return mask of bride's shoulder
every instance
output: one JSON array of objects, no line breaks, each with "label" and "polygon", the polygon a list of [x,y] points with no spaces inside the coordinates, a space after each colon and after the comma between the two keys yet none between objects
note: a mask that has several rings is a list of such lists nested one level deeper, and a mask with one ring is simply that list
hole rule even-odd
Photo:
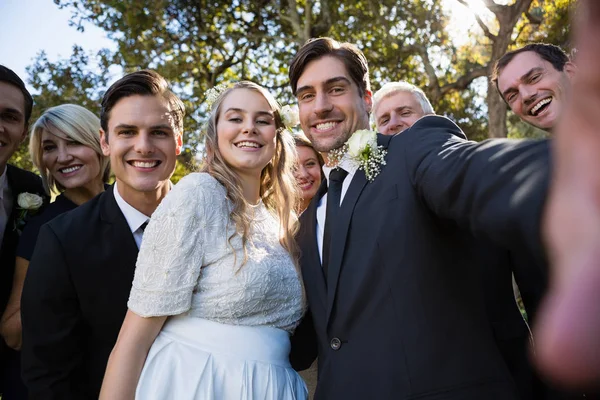
[{"label": "bride's shoulder", "polygon": [[196,173],[191,173],[182,178],[173,188],[173,192],[177,192],[181,194],[185,193],[194,195],[194,197],[201,196],[205,198],[224,197],[226,192],[224,187],[211,175],[205,172],[194,172]]},{"label": "bride's shoulder", "polygon": [[213,177],[209,174],[205,172],[194,172],[196,173],[191,173],[182,178],[174,187],[174,189],[180,188],[183,189],[187,189],[194,188],[200,191],[208,191],[217,190],[224,187]]}]

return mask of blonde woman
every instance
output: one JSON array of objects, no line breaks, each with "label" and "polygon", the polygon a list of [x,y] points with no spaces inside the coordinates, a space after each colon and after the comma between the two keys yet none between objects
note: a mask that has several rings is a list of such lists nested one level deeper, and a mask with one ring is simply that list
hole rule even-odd
[{"label": "blonde woman", "polygon": [[65,104],[47,109],[32,127],[30,136],[29,149],[33,163],[40,172],[45,190],[48,195],[52,192],[59,194],[55,201],[27,223],[19,240],[17,251],[13,289],[5,312],[0,323],[0,332],[9,347],[19,350],[21,346],[21,333],[20,300],[25,277],[41,226],[55,217],[84,203],[104,190],[104,184],[108,179],[110,171],[109,160],[102,154],[99,135],[100,123],[99,118],[83,107],[72,104]]},{"label": "blonde woman", "polygon": [[296,184],[292,172],[296,160],[292,138],[283,126],[276,101],[263,87],[250,82],[240,82],[220,93],[213,105],[206,138],[206,156],[203,171],[183,178],[165,198],[152,217],[142,242],[126,317],[109,361],[101,392],[101,399],[274,399],[304,399],[308,395],[303,381],[289,365],[290,336],[304,313],[304,294],[295,259],[296,251],[293,238],[297,220],[294,212]]}]

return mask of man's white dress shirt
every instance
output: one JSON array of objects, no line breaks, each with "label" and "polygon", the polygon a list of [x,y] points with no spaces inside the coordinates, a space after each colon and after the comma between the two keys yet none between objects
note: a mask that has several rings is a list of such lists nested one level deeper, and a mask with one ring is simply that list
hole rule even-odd
[{"label": "man's white dress shirt", "polygon": [[[317,207],[317,241],[320,258],[322,264],[322,257],[323,241],[325,222],[326,215],[327,193],[321,199]],[[356,164],[344,158],[339,164],[339,167],[349,172],[343,182],[340,200],[340,206],[343,202],[343,200],[353,178],[358,168]],[[327,180],[327,185],[329,185],[329,174],[333,168],[325,166],[324,165],[323,170]]]},{"label": "man's white dress shirt", "polygon": [[113,191],[115,198],[116,202],[124,216],[132,233],[138,248],[139,249],[142,241],[143,233],[142,225],[151,219],[150,218],[129,204],[123,199],[119,193],[117,183],[115,182]]}]

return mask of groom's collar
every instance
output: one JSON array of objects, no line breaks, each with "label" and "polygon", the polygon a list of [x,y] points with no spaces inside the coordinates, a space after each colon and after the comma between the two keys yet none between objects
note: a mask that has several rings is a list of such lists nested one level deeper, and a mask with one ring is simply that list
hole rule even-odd
[{"label": "groom's collar", "polygon": [[393,137],[395,135],[384,135],[380,133],[378,133],[377,136],[377,140],[378,146],[382,146],[384,148],[382,149],[387,149],[389,145],[389,143]]},{"label": "groom's collar", "polygon": [[[339,162],[338,166],[348,172],[346,179],[350,178],[350,181],[358,169],[358,167],[356,164],[345,158],[344,158]],[[323,171],[326,177],[327,181],[328,183],[329,181],[329,175],[331,172],[335,167],[329,167],[325,165],[324,167],[323,165]]]}]

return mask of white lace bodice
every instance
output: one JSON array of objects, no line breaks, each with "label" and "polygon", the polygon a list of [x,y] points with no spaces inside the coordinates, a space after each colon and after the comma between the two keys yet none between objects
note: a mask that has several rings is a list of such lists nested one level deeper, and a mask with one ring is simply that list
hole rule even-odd
[{"label": "white lace bodice", "polygon": [[237,233],[228,243],[228,239],[235,231],[235,226],[229,217],[231,202],[226,199],[226,190],[217,180],[205,173],[193,173],[182,179],[163,200],[153,215],[145,231],[138,259],[128,307],[137,314],[145,317],[150,316],[177,315],[182,313],[226,324],[257,326],[272,326],[292,332],[303,314],[302,290],[298,275],[289,254],[278,241],[279,225],[278,220],[262,203],[251,209],[254,213],[249,236],[246,246],[248,257],[246,264],[240,268],[243,257],[241,238]]}]

